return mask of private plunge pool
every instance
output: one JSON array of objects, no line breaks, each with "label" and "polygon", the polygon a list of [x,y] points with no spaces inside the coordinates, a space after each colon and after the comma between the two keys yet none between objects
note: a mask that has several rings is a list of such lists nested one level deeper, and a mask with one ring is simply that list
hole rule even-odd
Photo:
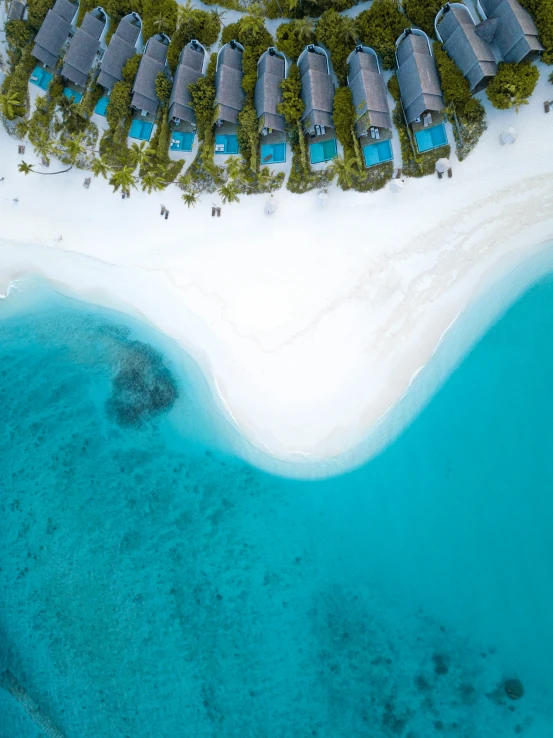
[{"label": "private plunge pool", "polygon": [[284,163],[286,160],[286,144],[284,143],[266,144],[261,145],[261,165],[265,165],[279,163]]},{"label": "private plunge pool", "polygon": [[377,143],[369,144],[363,148],[364,159],[366,167],[371,167],[381,163],[387,162],[393,160],[393,154],[390,140],[385,140]]},{"label": "private plunge pool", "polygon": [[310,153],[311,164],[317,164],[332,160],[337,156],[337,149],[336,138],[322,142],[311,143],[309,147]]},{"label": "private plunge pool", "polygon": [[444,124],[441,123],[438,125],[417,131],[415,135],[418,150],[421,153],[446,145],[448,141]]}]

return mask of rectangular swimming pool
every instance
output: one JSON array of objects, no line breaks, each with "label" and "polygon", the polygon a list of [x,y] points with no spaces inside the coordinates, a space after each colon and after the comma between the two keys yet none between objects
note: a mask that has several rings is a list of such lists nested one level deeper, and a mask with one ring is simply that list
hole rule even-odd
[{"label": "rectangular swimming pool", "polygon": [[415,135],[418,151],[422,153],[447,144],[448,140],[444,124],[440,123],[439,125],[420,130]]},{"label": "rectangular swimming pool", "polygon": [[132,122],[129,134],[130,137],[140,140],[144,140],[149,141],[151,136],[154,125],[152,122],[144,121],[135,118]]},{"label": "rectangular swimming pool", "polygon": [[309,145],[311,163],[316,164],[325,162],[334,159],[337,154],[337,147],[336,138],[322,142],[313,143]]},{"label": "rectangular swimming pool", "polygon": [[376,143],[367,145],[363,149],[364,159],[366,167],[371,167],[375,165],[393,160],[393,154],[390,140],[386,140]]},{"label": "rectangular swimming pool", "polygon": [[276,163],[284,163],[286,160],[286,143],[277,143],[275,144],[263,144],[261,147],[261,166]]},{"label": "rectangular swimming pool", "polygon": [[109,102],[109,98],[103,95],[99,100],[95,107],[94,112],[99,115],[105,117],[107,108]]},{"label": "rectangular swimming pool", "polygon": [[194,132],[172,132],[171,137],[171,143],[170,147],[172,151],[183,151],[188,152],[192,151],[194,139]]},{"label": "rectangular swimming pool", "polygon": [[35,85],[44,90],[47,89],[53,77],[53,75],[41,67],[37,65],[34,69],[32,73],[30,78],[30,82]]},{"label": "rectangular swimming pool", "polygon": [[79,103],[82,99],[82,94],[71,89],[67,87],[65,87],[63,91],[63,95],[70,100],[75,103]]},{"label": "rectangular swimming pool", "polygon": [[218,134],[215,139],[215,154],[238,154],[239,152],[238,140],[236,135],[230,134]]}]

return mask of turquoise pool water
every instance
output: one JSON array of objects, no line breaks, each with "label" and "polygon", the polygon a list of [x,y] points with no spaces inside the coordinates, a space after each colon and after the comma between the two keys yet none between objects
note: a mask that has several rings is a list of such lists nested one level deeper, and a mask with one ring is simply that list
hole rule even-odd
[{"label": "turquoise pool water", "polygon": [[75,103],[79,103],[82,99],[82,94],[78,92],[66,87],[63,91],[64,96],[71,100]]},{"label": "turquoise pool water", "polygon": [[[39,734],[12,685],[16,682],[66,738],[284,737],[373,738],[448,736],[459,738],[547,737],[553,729],[553,559],[551,552],[553,513],[553,392],[553,280],[549,277],[527,292],[484,337],[399,439],[361,469],[327,481],[301,482],[265,474],[229,455],[225,427],[215,425],[201,375],[170,341],[117,314],[90,308],[54,295],[15,294],[0,303],[0,404],[3,422],[0,461],[0,737],[38,738]],[[526,693],[516,703],[505,696],[503,679],[520,678]]]},{"label": "turquoise pool water", "polygon": [[335,138],[324,142],[316,142],[309,145],[311,163],[316,164],[325,162],[331,160],[337,156],[337,144]]},{"label": "turquoise pool water", "polygon": [[94,112],[99,115],[105,117],[107,109],[109,102],[109,97],[105,96],[101,97],[96,105]]},{"label": "turquoise pool water", "polygon": [[40,66],[36,66],[33,71],[30,78],[30,82],[44,90],[47,89],[53,77],[53,75],[41,67]]},{"label": "turquoise pool water", "polygon": [[365,164],[367,167],[393,160],[393,154],[390,140],[385,140],[365,146],[363,149]]},{"label": "turquoise pool water", "polygon": [[151,122],[136,119],[132,121],[129,133],[129,136],[136,139],[149,141],[153,130],[154,124]]},{"label": "turquoise pool water", "polygon": [[171,150],[176,151],[192,151],[194,139],[194,133],[190,132],[171,132],[171,142],[170,146]]},{"label": "turquoise pool water", "polygon": [[276,144],[265,144],[261,145],[261,165],[269,165],[275,163],[284,163],[286,160],[286,143],[278,143]]},{"label": "turquoise pool water", "polygon": [[218,134],[215,139],[215,154],[226,154],[231,155],[238,154],[239,148],[237,136],[232,134]]},{"label": "turquoise pool water", "polygon": [[447,144],[447,136],[444,124],[442,123],[438,125],[415,132],[415,136],[417,143],[417,148],[421,153]]}]

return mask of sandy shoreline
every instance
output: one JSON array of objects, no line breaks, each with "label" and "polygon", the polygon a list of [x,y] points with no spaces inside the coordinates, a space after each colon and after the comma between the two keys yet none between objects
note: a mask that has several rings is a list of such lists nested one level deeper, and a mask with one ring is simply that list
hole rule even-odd
[{"label": "sandy shoreline", "polygon": [[[9,280],[36,272],[90,301],[130,312],[175,338],[207,372],[244,436],[255,446],[281,460],[331,459],[358,445],[378,419],[402,396],[414,375],[426,364],[449,324],[489,286],[534,251],[537,244],[553,239],[553,117],[543,114],[543,100],[552,96],[543,65],[540,83],[529,104],[516,113],[489,111],[489,127],[474,153],[462,164],[455,162],[452,180],[408,180],[402,193],[346,194],[333,188],[324,210],[313,193],[296,197],[283,190],[276,194],[277,212],[270,218],[262,214],[266,196],[243,198],[240,204],[224,206],[221,219],[210,218],[211,204],[218,196],[207,196],[190,212],[180,201],[177,187],[155,196],[137,192],[127,202],[112,194],[105,181],[94,180],[89,191],[81,187],[85,174],[77,170],[55,178],[18,174],[17,143],[1,131],[0,236],[0,293],[5,293]],[[511,124],[520,131],[514,146],[499,146],[499,132]],[[158,217],[161,202],[172,212],[167,222]],[[24,159],[34,163],[32,151]]]}]

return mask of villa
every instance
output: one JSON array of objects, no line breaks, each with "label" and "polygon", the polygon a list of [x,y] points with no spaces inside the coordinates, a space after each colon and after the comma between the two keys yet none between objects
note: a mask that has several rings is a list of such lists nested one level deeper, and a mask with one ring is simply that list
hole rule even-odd
[{"label": "villa", "polygon": [[358,45],[348,58],[348,82],[352,95],[354,108],[356,112],[355,132],[362,146],[365,163],[367,167],[393,160],[393,156],[391,144],[392,130],[392,122],[389,108],[386,84],[380,66],[377,54],[369,47]]},{"label": "villa", "polygon": [[74,25],[78,11],[78,4],[67,0],[56,0],[54,7],[49,10],[37,34],[32,51],[32,55],[46,67],[54,70],[60,57],[63,46],[74,30]]},{"label": "villa", "polygon": [[102,59],[98,79],[98,84],[105,88],[108,92],[112,90],[115,84],[123,79],[123,68],[128,60],[142,49],[142,40],[141,36],[142,24],[140,16],[134,12],[122,18],[114,34]]},{"label": "villa", "polygon": [[447,136],[442,114],[445,104],[430,40],[422,30],[409,28],[404,31],[396,42],[397,75],[405,121],[414,133],[418,150],[421,153],[447,144]]},{"label": "villa", "polygon": [[86,14],[81,25],[76,31],[70,42],[61,73],[63,78],[80,88],[86,87],[88,77],[98,56],[106,48],[103,44],[109,25],[108,16],[100,6]]},{"label": "villa", "polygon": [[26,3],[19,0],[12,0],[8,12],[7,20],[25,20],[27,17],[27,8]]},{"label": "villa", "polygon": [[305,107],[301,119],[305,133],[316,140],[310,144],[310,155],[312,165],[328,161],[334,158],[337,153],[337,148],[332,115],[334,95],[334,86],[330,71],[330,65],[327,53],[321,46],[308,45],[297,60],[301,79],[301,94]]},{"label": "villa", "polygon": [[479,25],[479,35],[494,47],[497,51],[499,59],[511,63],[518,63],[526,59],[532,60],[538,56],[544,49],[538,38],[538,32],[535,24],[530,14],[515,0],[477,0],[478,9],[486,20]]},{"label": "villa", "polygon": [[180,55],[179,62],[175,75],[173,87],[169,103],[169,117],[173,125],[171,144],[171,151],[191,151],[193,144],[196,127],[196,119],[188,86],[194,83],[204,75],[204,66],[207,55],[204,47],[196,40],[192,40],[185,46]]},{"label": "villa", "polygon": [[216,93],[215,103],[216,113],[216,124],[219,129],[215,142],[215,154],[238,154],[238,141],[236,133],[236,128],[238,121],[238,114],[242,110],[245,99],[245,93],[242,87],[242,80],[243,76],[242,65],[243,46],[235,41],[231,41],[223,46],[218,53],[215,79]]},{"label": "villa", "polygon": [[156,116],[160,102],[156,92],[156,80],[159,73],[169,74],[167,63],[168,46],[170,42],[169,38],[164,34],[157,34],[148,40],[139,65],[132,92],[131,107],[143,116]]},{"label": "villa", "polygon": [[283,163],[286,159],[286,128],[284,116],[278,112],[278,107],[282,101],[282,82],[287,78],[287,61],[285,55],[274,47],[270,47],[259,59],[257,69],[257,79],[254,96],[256,112],[263,140],[261,147],[261,164],[268,164]]},{"label": "villa", "polygon": [[497,73],[497,67],[496,56],[490,44],[483,38],[479,34],[481,24],[475,21],[468,7],[460,3],[446,3],[438,13],[435,20],[436,35],[444,50],[459,68],[469,83],[471,92],[476,93],[484,89]]}]

